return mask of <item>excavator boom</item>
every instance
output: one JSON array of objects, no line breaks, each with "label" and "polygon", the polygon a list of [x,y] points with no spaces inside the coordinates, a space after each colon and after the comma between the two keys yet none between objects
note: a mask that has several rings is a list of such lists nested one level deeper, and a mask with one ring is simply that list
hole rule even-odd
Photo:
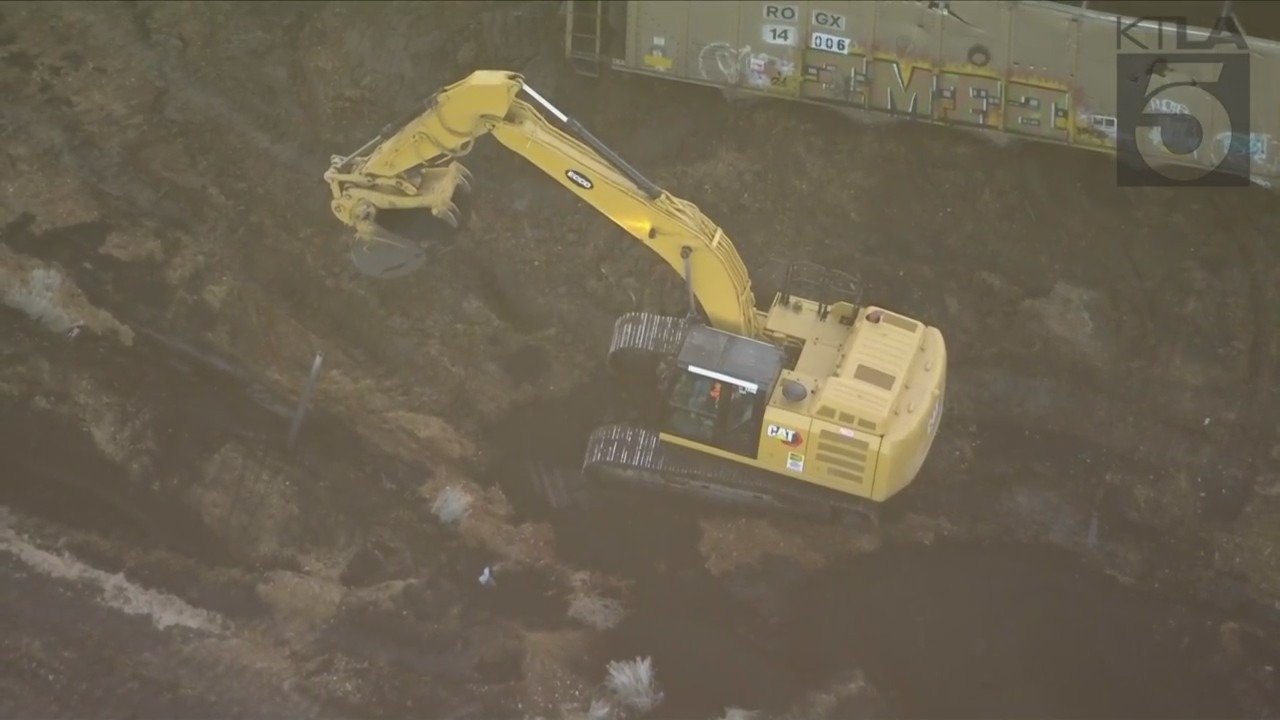
[{"label": "excavator boom", "polygon": [[[760,332],[760,320],[746,267],[726,234],[692,203],[676,198],[644,177],[585,129],[528,86],[519,73],[482,70],[437,92],[405,122],[392,126],[351,157],[335,157],[325,177],[333,193],[332,210],[339,219],[356,230],[359,242],[412,243],[412,238],[396,238],[378,227],[379,212],[409,209],[427,210],[453,227],[461,221],[455,195],[470,192],[470,174],[455,161],[470,152],[475,139],[488,134],[578,196],[661,257],[687,282],[710,326],[752,338]],[[561,130],[539,112],[534,103],[566,128]],[[534,104],[518,97],[523,92]]]}]

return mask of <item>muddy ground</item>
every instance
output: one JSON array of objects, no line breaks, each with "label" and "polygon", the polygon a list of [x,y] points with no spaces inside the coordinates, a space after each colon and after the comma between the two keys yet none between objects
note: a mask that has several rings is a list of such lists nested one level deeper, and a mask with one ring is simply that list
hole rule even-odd
[{"label": "muddy ground", "polygon": [[[3,472],[0,524],[4,716],[410,715],[436,717],[572,717],[603,696],[607,662],[649,656],[663,695],[655,716],[712,718],[733,707],[795,717],[1261,717],[1280,711],[1273,670],[1280,661],[1280,429],[1276,383],[1280,216],[1265,190],[1116,189],[1108,159],[1063,148],[996,144],[941,128],[860,123],[805,107],[726,104],[717,92],[629,77],[581,79],[560,64],[557,3],[215,4],[108,3],[0,5],[0,112]],[[948,417],[920,482],[892,503],[878,537],[666,501],[592,504],[583,513],[549,511],[530,478],[573,474],[588,428],[621,410],[599,366],[614,317],[630,308],[679,309],[680,289],[668,268],[531,168],[490,143],[473,152],[477,213],[468,235],[415,276],[380,283],[355,273],[320,179],[330,154],[348,152],[424,95],[480,66],[515,69],[650,176],[724,225],[768,298],[790,258],[858,272],[868,299],[930,321],[947,333],[952,359]],[[296,449],[286,448],[289,418],[316,351],[325,353],[322,378]],[[484,566],[496,567],[494,588],[476,582]]]}]

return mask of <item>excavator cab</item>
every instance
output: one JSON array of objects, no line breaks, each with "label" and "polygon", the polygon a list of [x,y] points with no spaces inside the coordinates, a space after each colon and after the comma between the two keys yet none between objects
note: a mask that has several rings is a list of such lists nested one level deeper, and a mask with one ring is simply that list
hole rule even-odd
[{"label": "excavator cab", "polygon": [[757,457],[761,425],[771,392],[782,371],[784,358],[780,349],[773,345],[700,325],[692,325],[676,358],[674,372],[669,378],[666,412],[662,430],[669,434],[748,458]]}]

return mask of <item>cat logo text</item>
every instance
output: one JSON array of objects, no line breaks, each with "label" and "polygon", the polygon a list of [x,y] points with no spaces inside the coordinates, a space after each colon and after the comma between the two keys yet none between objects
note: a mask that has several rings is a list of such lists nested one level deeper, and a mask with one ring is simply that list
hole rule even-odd
[{"label": "cat logo text", "polygon": [[797,447],[802,444],[803,440],[801,434],[797,431],[776,425],[769,425],[766,432],[768,437],[781,440],[783,444],[789,447]]}]

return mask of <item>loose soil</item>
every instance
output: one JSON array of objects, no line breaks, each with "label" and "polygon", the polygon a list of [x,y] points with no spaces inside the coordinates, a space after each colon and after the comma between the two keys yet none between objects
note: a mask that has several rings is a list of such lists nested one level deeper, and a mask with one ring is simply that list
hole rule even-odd
[{"label": "loose soil", "polygon": [[[12,3],[0,10],[0,174],[0,364],[3,667],[0,711],[7,716],[409,715],[448,718],[580,716],[600,693],[608,661],[650,656],[665,698],[653,716],[711,718],[734,706],[781,717],[1259,717],[1280,711],[1273,669],[1280,665],[1280,422],[1276,201],[1265,190],[1116,189],[1109,159],[1069,149],[993,142],[947,128],[861,123],[811,107],[727,103],[716,91],[630,76],[578,77],[562,66],[557,2],[101,4]],[[478,180],[470,231],[416,275],[380,283],[355,273],[320,179],[330,154],[348,152],[431,91],[480,67],[515,69],[645,173],[719,222],[742,252],[762,297],[771,297],[789,260],[805,259],[860,275],[865,298],[941,326],[952,352],[948,416],[920,481],[888,506],[883,533],[875,537],[671,500],[598,498],[550,508],[534,479],[572,480],[588,430],[626,409],[600,367],[614,317],[630,309],[679,310],[682,288],[660,261],[518,158],[483,142],[466,161]],[[287,447],[289,419],[317,351],[325,353],[321,379],[296,448]]]}]

